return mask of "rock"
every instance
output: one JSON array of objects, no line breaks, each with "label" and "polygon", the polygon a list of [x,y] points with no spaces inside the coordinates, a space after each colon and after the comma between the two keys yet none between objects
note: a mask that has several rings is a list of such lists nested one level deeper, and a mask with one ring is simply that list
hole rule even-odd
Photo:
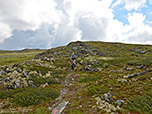
[{"label": "rock", "polygon": [[7,74],[2,70],[0,70],[0,76]]},{"label": "rock", "polygon": [[49,86],[47,82],[46,84],[45,84],[40,87],[44,88]]},{"label": "rock", "polygon": [[37,71],[38,75],[38,76],[42,76],[41,72],[39,71]]},{"label": "rock", "polygon": [[91,65],[87,65],[85,69],[85,71],[93,71],[93,68],[92,70]]},{"label": "rock", "polygon": [[40,62],[38,62],[35,64],[42,66],[44,65]]},{"label": "rock", "polygon": [[12,67],[14,68],[15,67],[19,67],[19,64],[14,64]]},{"label": "rock", "polygon": [[26,78],[29,74],[28,72],[23,72],[22,77],[22,78]]},{"label": "rock", "polygon": [[15,81],[15,88],[20,88],[21,80],[19,79]]},{"label": "rock", "polygon": [[53,60],[52,58],[52,62],[55,62],[54,58]]},{"label": "rock", "polygon": [[5,72],[9,73],[11,68],[12,67],[6,67]]},{"label": "rock", "polygon": [[113,103],[113,99],[111,94],[107,93],[105,93],[105,94],[101,96],[101,99],[111,103],[112,101]]},{"label": "rock", "polygon": [[100,51],[99,50],[96,54],[96,55],[101,56],[105,56],[105,54],[104,54]]},{"label": "rock", "polygon": [[34,85],[32,80],[29,80],[28,83],[29,86],[36,88],[36,86]]},{"label": "rock", "polygon": [[22,73],[22,69],[21,68],[17,68],[17,72],[20,73]]},{"label": "rock", "polygon": [[125,79],[117,79],[119,83],[124,83],[128,81]]},{"label": "rock", "polygon": [[84,54],[88,54],[87,50],[85,49],[82,50],[78,53]]},{"label": "rock", "polygon": [[110,113],[111,114],[111,112],[116,111],[119,109],[113,105],[109,103],[104,100],[101,100],[100,97],[96,97],[95,99],[97,100],[96,105],[97,103],[97,108],[106,112],[106,113]]},{"label": "rock", "polygon": [[34,59],[40,59],[44,54],[45,56],[46,52],[43,52],[38,54],[32,59],[36,60]]},{"label": "rock", "polygon": [[114,102],[116,103],[115,104],[119,106],[122,106],[124,104],[124,100],[118,100]]},{"label": "rock", "polygon": [[82,105],[79,105],[79,108],[82,108]]},{"label": "rock", "polygon": [[130,79],[136,76],[141,75],[143,75],[147,72],[145,71],[144,71],[140,73],[135,73],[128,76],[124,76],[125,79]]},{"label": "rock", "polygon": [[15,88],[11,85],[6,85],[8,86],[4,89],[6,90],[10,89],[14,89]]},{"label": "rock", "polygon": [[9,78],[9,77],[3,80],[6,82],[8,82],[12,80],[12,78]]},{"label": "rock", "polygon": [[139,74],[136,73],[132,74],[128,76],[124,76],[125,79],[130,79],[136,76],[139,76],[137,75]]},{"label": "rock", "polygon": [[144,67],[144,65],[143,65],[136,67],[136,69],[143,69]]},{"label": "rock", "polygon": [[23,86],[23,87],[27,87],[28,85],[27,81],[24,79],[22,80]]},{"label": "rock", "polygon": [[136,53],[141,54],[146,54],[148,52],[144,51],[136,51]]},{"label": "rock", "polygon": [[138,74],[139,75],[145,75],[146,73],[146,71],[144,71]]},{"label": "rock", "polygon": [[43,57],[45,58],[41,59],[41,61],[45,61],[49,62],[51,60],[47,57]]}]

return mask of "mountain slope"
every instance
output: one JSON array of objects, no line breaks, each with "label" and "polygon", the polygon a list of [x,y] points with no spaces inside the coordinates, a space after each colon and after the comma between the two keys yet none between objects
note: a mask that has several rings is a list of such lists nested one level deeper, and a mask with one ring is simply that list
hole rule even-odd
[{"label": "mountain slope", "polygon": [[[22,60],[18,57],[18,61],[12,62],[12,65],[5,64],[5,62],[1,61],[2,64],[0,69],[0,80],[1,88],[0,95],[1,109],[0,113],[11,113],[14,109],[14,113],[23,113],[54,113],[54,111],[61,111],[66,114],[96,114],[115,113],[122,114],[130,112],[131,113],[135,112],[141,114],[139,113],[151,114],[152,110],[152,90],[151,92],[152,86],[152,45],[138,45],[117,43],[103,42],[79,42],[72,42],[65,46],[54,48],[49,50],[43,51],[38,50],[39,54],[35,53],[32,55],[35,59],[30,60],[30,58]],[[70,71],[70,57],[72,52],[76,52],[75,53],[77,57],[76,61],[77,65],[75,71],[73,72]],[[19,53],[16,54],[20,56],[25,54]],[[29,106],[28,108],[25,106]]]}]

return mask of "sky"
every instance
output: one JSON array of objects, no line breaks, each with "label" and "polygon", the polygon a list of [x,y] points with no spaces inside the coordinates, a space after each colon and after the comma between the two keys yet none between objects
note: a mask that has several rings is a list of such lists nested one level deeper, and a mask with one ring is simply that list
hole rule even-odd
[{"label": "sky", "polygon": [[15,50],[28,48],[33,49],[48,49],[59,46],[66,45],[72,41],[96,41],[117,42],[137,44],[148,44],[152,45],[152,0],[0,0],[0,50]]}]

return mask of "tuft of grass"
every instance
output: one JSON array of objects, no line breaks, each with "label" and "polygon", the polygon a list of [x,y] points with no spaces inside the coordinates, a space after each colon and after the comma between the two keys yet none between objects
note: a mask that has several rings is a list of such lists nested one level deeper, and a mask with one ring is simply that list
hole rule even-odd
[{"label": "tuft of grass", "polygon": [[90,85],[92,86],[90,86],[87,88],[88,92],[87,90],[88,94],[89,95],[91,96],[95,94],[100,94],[101,95],[105,93],[109,92],[110,89],[106,87],[96,86]]},{"label": "tuft of grass", "polygon": [[140,113],[147,114],[152,114],[152,91],[151,91],[146,94],[142,96],[137,95],[130,98],[131,99],[127,101],[127,106],[126,107],[128,110]]}]

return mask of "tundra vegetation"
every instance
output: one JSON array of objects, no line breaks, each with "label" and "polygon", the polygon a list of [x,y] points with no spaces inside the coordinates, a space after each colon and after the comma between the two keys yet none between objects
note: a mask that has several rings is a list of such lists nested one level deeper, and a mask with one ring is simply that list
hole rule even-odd
[{"label": "tundra vegetation", "polygon": [[[33,114],[50,114],[55,106],[53,107],[54,104],[58,104],[64,101],[69,101],[62,112],[66,114],[107,114],[111,113],[120,114],[130,113],[143,114],[152,114],[152,46],[150,45],[125,44],[121,43],[99,42],[82,42],[78,41],[76,42],[72,42],[65,46],[54,48],[48,50],[30,49],[10,51],[0,51],[0,113],[13,113],[18,114],[22,113]],[[76,56],[77,56],[76,61],[77,65],[75,71],[70,71],[70,57],[72,52],[75,52]],[[65,93],[60,90],[65,90],[63,89],[68,89]]]}]

